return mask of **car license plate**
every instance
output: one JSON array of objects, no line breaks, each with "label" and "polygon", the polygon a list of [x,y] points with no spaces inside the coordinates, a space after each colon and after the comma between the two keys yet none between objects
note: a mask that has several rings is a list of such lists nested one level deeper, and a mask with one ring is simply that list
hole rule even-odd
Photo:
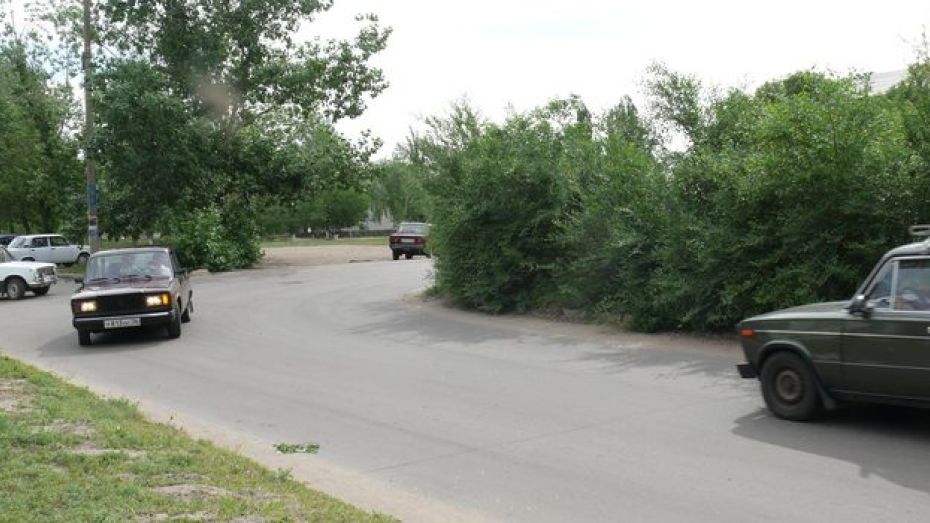
[{"label": "car license plate", "polygon": [[401,241],[401,243],[414,243],[414,239],[408,238],[402,238]]},{"label": "car license plate", "polygon": [[141,326],[141,318],[126,318],[122,319],[104,320],[104,329],[113,329],[126,328],[137,327]]}]

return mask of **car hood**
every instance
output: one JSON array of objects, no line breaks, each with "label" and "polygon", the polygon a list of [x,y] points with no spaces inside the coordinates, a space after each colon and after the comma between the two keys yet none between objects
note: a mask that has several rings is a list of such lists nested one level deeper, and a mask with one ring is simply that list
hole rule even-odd
[{"label": "car hood", "polygon": [[9,262],[0,263],[0,268],[28,269],[51,268],[55,269],[55,264],[51,263],[20,261],[15,261]]},{"label": "car hood", "polygon": [[151,280],[137,279],[127,282],[95,282],[90,284],[86,284],[72,297],[77,298],[85,298],[94,297],[102,295],[121,294],[127,294],[141,292],[150,292],[167,290],[170,288],[172,280],[167,278],[155,278]]},{"label": "car hood", "polygon": [[759,320],[766,320],[786,318],[813,317],[843,313],[850,303],[848,299],[843,301],[823,302],[803,305],[774,311],[748,318],[743,322],[749,322]]}]

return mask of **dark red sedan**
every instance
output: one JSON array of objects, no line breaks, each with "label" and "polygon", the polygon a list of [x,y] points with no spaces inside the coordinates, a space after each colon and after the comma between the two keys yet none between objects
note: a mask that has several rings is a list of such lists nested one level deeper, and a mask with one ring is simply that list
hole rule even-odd
[{"label": "dark red sedan", "polygon": [[400,224],[397,231],[390,236],[389,241],[393,259],[396,260],[403,254],[406,259],[410,259],[415,255],[424,255],[430,258],[430,253],[427,246],[429,231],[429,224],[412,222],[405,222]]}]

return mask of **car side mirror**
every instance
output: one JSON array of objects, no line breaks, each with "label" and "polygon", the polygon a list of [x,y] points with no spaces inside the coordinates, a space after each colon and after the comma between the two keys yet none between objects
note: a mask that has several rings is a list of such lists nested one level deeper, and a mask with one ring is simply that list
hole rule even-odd
[{"label": "car side mirror", "polygon": [[849,309],[851,314],[867,317],[871,314],[874,308],[869,302],[867,295],[857,295],[850,304]]}]

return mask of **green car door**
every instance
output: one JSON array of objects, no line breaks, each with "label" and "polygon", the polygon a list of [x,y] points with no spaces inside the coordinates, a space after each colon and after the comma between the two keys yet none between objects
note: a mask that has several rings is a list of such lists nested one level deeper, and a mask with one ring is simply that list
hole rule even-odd
[{"label": "green car door", "polygon": [[850,392],[862,394],[926,399],[930,398],[930,257],[911,256],[888,260],[878,272],[866,294],[868,298],[868,310],[863,313],[851,313],[845,324],[843,336],[843,358],[844,388]]}]

